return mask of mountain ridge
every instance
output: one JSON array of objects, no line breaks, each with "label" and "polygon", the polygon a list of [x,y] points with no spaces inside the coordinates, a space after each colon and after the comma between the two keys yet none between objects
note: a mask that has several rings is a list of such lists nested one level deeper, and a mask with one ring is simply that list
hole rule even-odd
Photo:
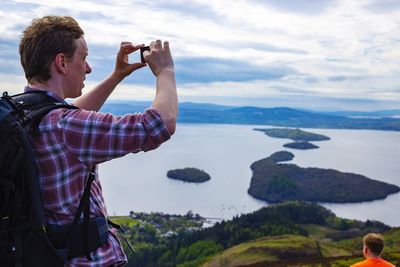
[{"label": "mountain ridge", "polygon": [[[204,123],[227,124],[266,125],[286,127],[320,128],[331,129],[354,129],[400,131],[400,119],[389,117],[367,118],[354,118],[314,111],[308,111],[286,107],[278,107],[268,108],[249,106],[226,106],[213,104],[184,102],[179,104],[179,110],[178,123]],[[123,101],[119,102],[110,102],[105,104],[100,111],[111,113],[115,115],[120,115],[137,112],[142,112],[151,105],[150,102],[136,102]]]}]

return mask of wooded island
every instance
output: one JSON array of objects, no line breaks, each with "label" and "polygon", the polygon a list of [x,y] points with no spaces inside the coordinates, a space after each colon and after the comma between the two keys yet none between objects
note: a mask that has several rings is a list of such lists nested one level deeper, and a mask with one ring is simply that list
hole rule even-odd
[{"label": "wooded island", "polygon": [[195,168],[185,168],[183,169],[179,169],[171,170],[167,172],[167,177],[172,178],[170,179],[175,179],[187,182],[197,183],[201,183],[207,181],[211,179],[210,175],[205,172],[202,170]]},{"label": "wooded island", "polygon": [[298,141],[319,141],[330,140],[330,138],[324,135],[312,133],[310,132],[304,131],[298,128],[294,129],[290,128],[270,128],[264,129],[256,128],[253,130],[263,132],[267,135],[274,138],[281,138],[290,139],[297,142]]},{"label": "wooded island", "polygon": [[306,141],[301,141],[299,142],[295,142],[284,144],[283,146],[287,148],[298,149],[304,150],[307,149],[315,149],[320,147]]},{"label": "wooded island", "polygon": [[289,139],[293,140],[295,142],[284,144],[283,146],[288,148],[305,150],[308,149],[315,149],[320,147],[315,145],[309,142],[312,141],[319,141],[330,140],[330,138],[324,135],[307,132],[297,128],[296,129],[286,128],[270,128],[264,129],[256,128],[252,130],[263,132],[270,137],[274,138],[278,138]]},{"label": "wooded island", "polygon": [[271,155],[270,157],[254,162],[251,166],[253,173],[248,193],[254,197],[260,199],[270,202],[281,202],[289,200],[298,200],[341,203],[370,201],[384,198],[390,194],[396,193],[400,191],[398,186],[371,179],[359,174],[347,173],[331,169],[313,168],[303,168],[293,164],[277,164],[280,162],[290,160],[295,156],[291,153],[286,151],[281,151]]}]

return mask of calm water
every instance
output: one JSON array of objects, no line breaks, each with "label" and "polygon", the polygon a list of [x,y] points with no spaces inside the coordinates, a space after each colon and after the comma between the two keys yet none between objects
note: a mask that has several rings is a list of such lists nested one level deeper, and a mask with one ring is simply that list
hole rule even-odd
[{"label": "calm water", "polygon": [[[190,210],[203,216],[229,219],[237,214],[246,213],[259,209],[268,203],[251,198],[247,193],[252,173],[249,166],[255,161],[266,157],[279,150],[290,150],[295,156],[293,163],[303,167],[313,167],[330,168],[348,172],[358,173],[374,179],[400,185],[400,132],[356,130],[339,130],[309,129],[309,131],[330,136],[330,141],[314,142],[321,148],[312,150],[300,150],[286,149],[281,146],[291,140],[271,138],[252,129],[256,127],[262,128],[266,126],[198,124],[178,124],[176,132],[173,138],[156,150],[145,153],[131,154],[101,165],[100,170],[104,193],[109,215],[124,215],[130,211],[159,212],[185,214]],[[400,226],[400,194],[396,193],[383,200],[353,204],[322,204],[341,217],[364,220],[369,219],[379,220],[393,226]],[[196,167],[209,173],[212,179],[204,184],[192,184],[166,178],[167,170],[185,167]]]}]

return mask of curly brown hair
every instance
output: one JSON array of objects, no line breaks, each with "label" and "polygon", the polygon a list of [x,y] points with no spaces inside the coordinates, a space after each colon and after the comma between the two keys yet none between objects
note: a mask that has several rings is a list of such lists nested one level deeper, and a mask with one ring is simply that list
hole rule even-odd
[{"label": "curly brown hair", "polygon": [[31,25],[24,30],[19,46],[20,60],[24,70],[26,79],[30,82],[33,80],[40,82],[45,82],[51,78],[50,69],[50,65],[57,54],[64,53],[67,58],[72,57],[76,49],[75,40],[81,37],[84,33],[75,19],[68,16],[46,16],[41,18],[37,18],[32,21]]}]

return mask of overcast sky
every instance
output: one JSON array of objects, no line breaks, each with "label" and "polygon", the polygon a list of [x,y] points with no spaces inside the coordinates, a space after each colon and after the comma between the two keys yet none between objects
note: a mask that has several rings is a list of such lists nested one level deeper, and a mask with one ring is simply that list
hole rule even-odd
[{"label": "overcast sky", "polygon": [[[88,61],[94,71],[87,77],[85,90],[89,90],[113,69],[115,56],[121,40],[147,44],[154,39],[169,40],[175,63],[180,101],[210,102],[219,104],[260,106],[265,107],[283,106],[323,110],[368,110],[400,108],[400,0],[304,0],[188,1],[94,0],[90,1],[80,0],[0,0],[0,91],[7,90],[15,93],[22,90],[26,83],[19,61],[18,46],[21,33],[33,18],[48,15],[69,15],[76,18],[84,30],[89,49]],[[113,94],[111,99],[153,100],[155,81],[147,67],[133,73]],[[130,57],[132,62],[140,58],[136,54]]]}]

